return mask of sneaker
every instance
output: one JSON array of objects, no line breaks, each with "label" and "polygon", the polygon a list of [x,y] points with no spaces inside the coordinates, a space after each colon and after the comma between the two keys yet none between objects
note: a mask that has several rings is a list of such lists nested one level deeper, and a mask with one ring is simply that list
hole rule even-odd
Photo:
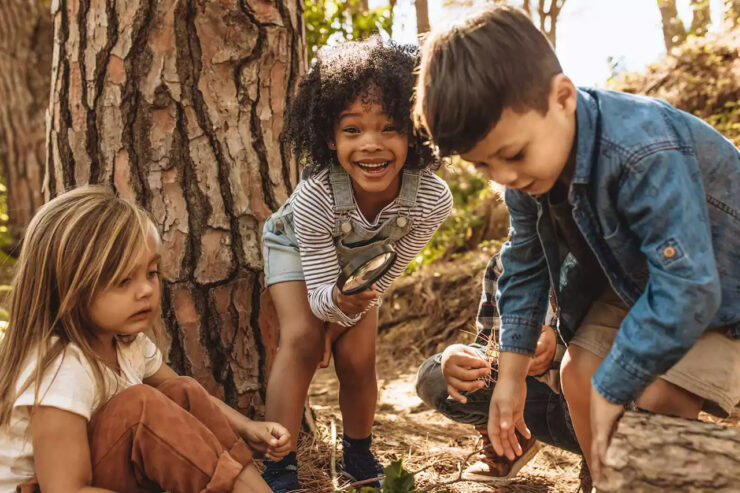
[{"label": "sneaker", "polygon": [[[353,482],[363,481],[374,478],[381,478],[384,476],[383,468],[371,451],[369,447],[352,447],[346,439],[343,442],[343,457],[339,465],[342,475],[346,477]],[[370,487],[381,488],[382,479],[381,480],[363,484],[362,487]]]},{"label": "sneaker", "polygon": [[541,444],[532,437],[526,440],[518,431],[516,435],[521,445],[523,454],[511,460],[504,456],[498,456],[495,452],[488,436],[486,428],[476,426],[476,430],[482,435],[484,459],[468,467],[463,473],[462,478],[485,482],[493,482],[506,481],[514,478],[521,468],[529,462],[534,457],[541,447]]},{"label": "sneaker", "polygon": [[266,468],[262,475],[264,480],[274,493],[289,493],[289,492],[302,489],[298,479],[298,474],[297,461],[293,452],[278,462],[266,461]]}]

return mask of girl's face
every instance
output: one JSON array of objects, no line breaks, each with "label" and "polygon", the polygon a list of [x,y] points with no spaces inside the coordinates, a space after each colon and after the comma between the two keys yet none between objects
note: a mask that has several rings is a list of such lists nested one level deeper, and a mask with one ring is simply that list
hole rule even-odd
[{"label": "girl's face", "polygon": [[340,114],[334,132],[334,139],[327,144],[335,151],[339,162],[353,180],[355,194],[387,194],[393,198],[397,193],[400,179],[399,174],[406,160],[409,144],[409,137],[399,132],[390,117],[384,113],[379,103],[364,103],[359,98]]},{"label": "girl's face", "polygon": [[135,335],[150,328],[155,320],[159,315],[160,301],[160,282],[158,268],[159,258],[159,238],[154,226],[150,225],[145,246],[132,269],[125,278],[114,284],[109,288],[95,294],[88,309],[88,316],[94,325],[98,338],[104,340],[115,335]]}]

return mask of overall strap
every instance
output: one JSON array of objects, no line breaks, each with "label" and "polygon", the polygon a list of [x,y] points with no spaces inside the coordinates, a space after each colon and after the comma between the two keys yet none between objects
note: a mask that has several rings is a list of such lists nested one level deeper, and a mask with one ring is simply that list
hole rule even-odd
[{"label": "overall strap", "polygon": [[[416,207],[421,177],[420,170],[408,170],[404,169],[402,173],[402,183],[397,201],[399,208],[398,215],[405,218],[407,221],[410,216],[410,210]],[[405,221],[403,225],[399,224],[401,226],[405,226]]]},{"label": "overall strap", "polygon": [[350,213],[354,208],[351,179],[348,173],[339,165],[333,164],[330,169],[329,175],[331,188],[334,201],[334,206],[336,214],[335,234],[347,234],[352,231],[352,226],[350,220]]}]

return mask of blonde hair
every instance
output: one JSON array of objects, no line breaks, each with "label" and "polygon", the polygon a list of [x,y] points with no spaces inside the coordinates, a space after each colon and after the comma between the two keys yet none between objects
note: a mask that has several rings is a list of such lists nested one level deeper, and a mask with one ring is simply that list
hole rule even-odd
[{"label": "blonde hair", "polygon": [[[126,276],[141,253],[152,225],[146,211],[132,202],[116,196],[111,190],[103,186],[83,186],[60,195],[41,207],[30,222],[25,234],[13,284],[10,318],[4,338],[0,343],[0,388],[4,389],[0,402],[0,427],[7,426],[17,394],[35,384],[35,402],[38,402],[39,386],[46,371],[71,342],[78,346],[93,368],[99,392],[105,393],[104,363],[97,357],[90,344],[94,329],[88,321],[87,309],[96,293],[109,287],[118,280]],[[18,379],[33,350],[37,360],[36,369],[16,393]]]}]

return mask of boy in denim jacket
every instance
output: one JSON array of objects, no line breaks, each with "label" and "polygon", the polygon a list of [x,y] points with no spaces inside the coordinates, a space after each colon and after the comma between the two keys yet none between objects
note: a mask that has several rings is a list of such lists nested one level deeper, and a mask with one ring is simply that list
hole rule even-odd
[{"label": "boy in denim jacket", "polygon": [[549,43],[520,10],[495,6],[443,32],[435,33],[425,43],[417,90],[416,118],[444,155],[458,154],[480,167],[491,179],[506,186],[505,201],[510,212],[511,237],[502,250],[503,272],[499,280],[497,298],[501,319],[499,377],[489,405],[488,434],[497,453],[512,458],[522,453],[514,431],[530,436],[522,417],[526,392],[525,379],[545,315],[550,287],[554,287],[559,313],[559,331],[569,346],[561,366],[561,381],[578,440],[597,483],[611,432],[625,405],[633,404],[651,411],[694,418],[703,410],[725,417],[740,399],[740,154],[734,145],[702,121],[659,100],[596,89],[579,89],[565,76]]}]

